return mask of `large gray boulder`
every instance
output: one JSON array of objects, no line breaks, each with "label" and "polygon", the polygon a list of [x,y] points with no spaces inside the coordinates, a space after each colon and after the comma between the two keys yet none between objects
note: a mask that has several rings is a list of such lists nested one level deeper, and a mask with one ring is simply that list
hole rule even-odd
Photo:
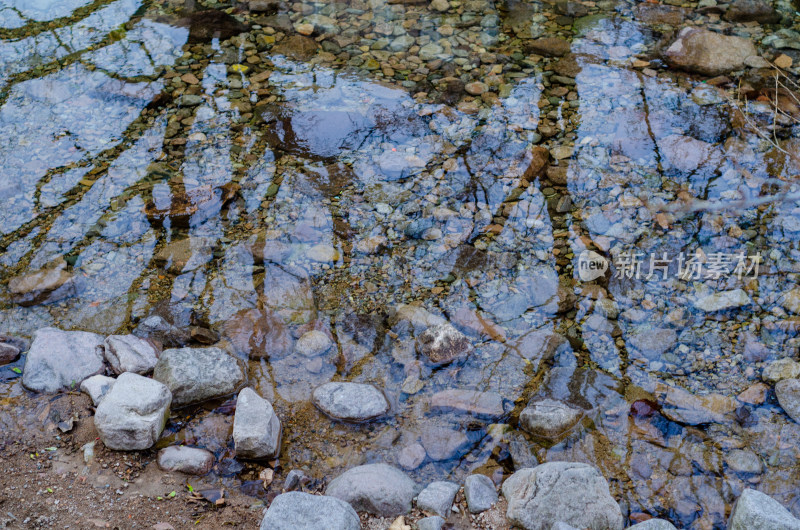
[{"label": "large gray boulder", "polygon": [[277,496],[272,502],[261,523],[260,530],[357,530],[361,528],[359,517],[352,507],[346,502],[334,497],[313,495],[300,492],[288,492]]},{"label": "large gray boulder", "polygon": [[152,377],[168,386],[173,395],[173,405],[178,407],[224,396],[235,392],[244,380],[244,374],[238,362],[223,350],[215,347],[206,348],[182,348],[165,350],[158,359]]},{"label": "large gray boulder", "polygon": [[600,530],[622,530],[624,522],[620,508],[610,494],[608,484],[596,468],[583,463],[551,462],[534,467],[519,470],[506,480],[502,487],[502,492],[508,502],[507,517],[511,523],[527,530],[548,530],[553,523],[561,521],[581,529]]},{"label": "large gray boulder", "polygon": [[238,396],[233,428],[233,436],[236,454],[243,458],[260,459],[277,457],[280,451],[281,431],[281,423],[269,401],[261,397],[252,389],[248,387],[242,390]]},{"label": "large gray boulder", "polygon": [[746,58],[757,55],[757,51],[753,43],[747,39],[735,36],[728,36],[705,29],[687,27],[680,32],[677,38],[664,53],[668,62],[674,66],[685,70],[711,76],[721,75],[736,70],[744,69]]},{"label": "large gray boulder", "polygon": [[417,491],[417,485],[404,473],[395,467],[384,464],[369,464],[352,468],[330,482],[326,489],[326,494],[348,502],[356,510],[366,512],[382,517],[394,517],[405,514],[411,511],[412,501]]},{"label": "large gray boulder", "polygon": [[143,375],[152,371],[158,361],[158,353],[155,347],[148,341],[132,335],[111,335],[105,339],[104,346],[105,356],[115,373],[133,372]]},{"label": "large gray boulder", "polygon": [[152,447],[159,438],[169,415],[172,397],[167,387],[160,382],[132,373],[122,373],[98,406],[94,418],[95,426],[104,445],[110,449],[121,450],[142,450]]},{"label": "large gray boulder", "polygon": [[785,379],[778,382],[775,387],[775,393],[779,403],[789,417],[793,419],[795,422],[800,423],[800,379]]},{"label": "large gray boulder", "polygon": [[344,382],[331,382],[320,386],[313,391],[312,398],[314,404],[327,415],[336,419],[357,422],[366,421],[386,414],[389,409],[389,405],[383,393],[373,385]]},{"label": "large gray boulder", "polygon": [[103,337],[93,333],[78,331],[64,331],[54,328],[44,328],[37,331],[26,358],[22,380],[24,387],[39,392],[57,392],[62,390],[77,389],[84,379],[103,371],[103,359],[100,347],[103,342]]},{"label": "large gray boulder", "polygon": [[204,449],[182,446],[170,446],[161,450],[158,455],[158,464],[161,469],[168,471],[175,471],[195,475],[204,475],[210,471],[214,462],[214,457],[212,453]]},{"label": "large gray boulder", "polygon": [[749,488],[744,490],[734,505],[728,521],[728,530],[751,530],[758,529],[781,530],[800,530],[800,520],[796,519],[790,512],[777,501],[767,495]]}]

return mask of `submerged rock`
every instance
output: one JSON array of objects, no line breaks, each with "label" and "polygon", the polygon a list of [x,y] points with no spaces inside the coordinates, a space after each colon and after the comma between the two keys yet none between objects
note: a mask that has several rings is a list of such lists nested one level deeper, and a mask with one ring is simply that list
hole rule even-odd
[{"label": "submerged rock", "polygon": [[792,418],[795,422],[800,423],[800,379],[786,379],[777,383],[775,387],[775,393],[780,405],[790,418]]},{"label": "submerged rock", "polygon": [[717,395],[707,395],[698,397],[683,389],[675,387],[668,387],[659,391],[660,397],[661,413],[668,419],[675,422],[688,425],[698,425],[710,423],[725,423],[724,414],[732,411],[736,408],[735,401],[731,398],[724,397]]},{"label": "submerged rock", "polygon": [[277,416],[270,402],[260,396],[252,389],[248,387],[243,389],[238,396],[233,428],[233,438],[237,456],[244,458],[258,459],[273,458],[279,455],[282,429],[280,420]]},{"label": "submerged rock", "polygon": [[783,380],[797,378],[800,374],[800,363],[788,358],[776,360],[765,367],[762,372],[762,380],[772,383],[776,383]]},{"label": "submerged rock", "polygon": [[450,513],[456,494],[460,488],[458,484],[446,481],[436,481],[431,483],[421,491],[417,497],[417,508],[427,513],[432,513],[446,518]]},{"label": "submerged rock", "polygon": [[482,512],[490,509],[492,505],[498,501],[498,495],[494,484],[490,478],[484,475],[474,474],[466,478],[464,486],[464,492],[469,511],[474,514]]},{"label": "submerged rock", "polygon": [[736,289],[734,290],[726,291],[715,293],[698,298],[694,303],[695,307],[706,312],[714,312],[751,305],[752,301],[743,289]]},{"label": "submerged rock", "polygon": [[104,349],[106,359],[116,373],[131,372],[143,375],[153,370],[158,360],[158,353],[154,346],[149,342],[133,335],[113,335],[106,338],[104,342]]},{"label": "submerged rock", "polygon": [[729,468],[731,470],[735,472],[755,474],[761,473],[762,469],[762,464],[760,458],[753,452],[749,450],[745,450],[735,449],[725,456],[725,461]]},{"label": "submerged rock", "polygon": [[781,16],[772,6],[771,4],[763,0],[735,0],[728,8],[723,17],[725,20],[733,22],[750,22],[754,21],[763,24],[773,24],[781,21]]},{"label": "submerged rock", "polygon": [[466,434],[460,431],[445,427],[434,426],[425,429],[421,437],[421,443],[430,459],[436,461],[444,461],[461,456],[468,450],[470,442]]},{"label": "submerged rock", "polygon": [[314,389],[312,396],[313,403],[326,414],[336,419],[357,422],[366,421],[386,414],[389,409],[389,405],[383,393],[372,385],[344,382],[331,382]]},{"label": "submerged rock", "polygon": [[397,464],[404,468],[404,469],[411,470],[417,469],[424,461],[427,456],[425,449],[418,443],[413,443],[402,448],[399,452],[397,458]]},{"label": "submerged rock", "polygon": [[508,503],[507,517],[511,523],[527,530],[547,530],[555,521],[562,521],[578,528],[623,530],[623,517],[619,506],[609,493],[609,485],[596,468],[583,463],[551,462],[534,467],[519,470],[506,480],[501,488]]},{"label": "submerged rock", "polygon": [[418,337],[417,344],[419,351],[428,358],[431,363],[435,365],[443,365],[467,356],[473,351],[473,346],[467,337],[449,324],[441,324],[429,328]]},{"label": "submerged rock", "polygon": [[677,530],[676,527],[669,522],[662,519],[656,519],[654,518],[632,526],[627,529],[630,530]]},{"label": "submerged rock", "polygon": [[102,375],[95,375],[86,379],[81,383],[80,388],[81,391],[89,395],[94,405],[97,406],[102,400],[115,383],[116,379]]},{"label": "submerged rock", "polygon": [[721,75],[736,70],[744,69],[746,58],[757,55],[757,50],[751,41],[742,37],[728,36],[704,29],[687,27],[680,32],[677,38],[669,47],[665,53],[667,61],[674,66],[690,71],[711,76]]},{"label": "submerged rock", "polygon": [[295,350],[302,355],[306,357],[316,357],[324,354],[332,348],[333,343],[326,333],[318,330],[312,330],[302,335],[295,344]]},{"label": "submerged rock", "polygon": [[411,512],[412,501],[417,491],[417,486],[406,474],[394,467],[384,464],[369,464],[350,469],[330,482],[326,489],[326,494],[348,502],[358,512],[367,512],[380,517],[393,517]]},{"label": "submerged rock", "polygon": [[214,455],[209,451],[202,449],[183,446],[171,446],[161,450],[158,455],[158,464],[160,468],[166,471],[175,471],[195,475],[204,475],[210,471],[214,462]]},{"label": "submerged rock", "polygon": [[182,406],[224,396],[234,392],[245,379],[241,368],[235,359],[219,348],[209,347],[207,348],[185,348],[165,350],[161,355],[153,371],[153,378],[167,385],[172,393],[174,406]]},{"label": "submerged rock", "polygon": [[557,440],[576,426],[584,415],[583,411],[572,407],[564,403],[547,398],[529,404],[520,414],[519,423],[522,429],[537,437],[553,441]]},{"label": "submerged rock", "polygon": [[190,334],[187,330],[182,330],[159,315],[151,315],[141,321],[133,331],[133,335],[145,339],[151,339],[156,341],[165,347],[181,347],[187,344],[190,340]]},{"label": "submerged rock", "polygon": [[288,492],[275,497],[265,514],[260,526],[260,530],[359,530],[361,527],[358,515],[348,503],[335,497],[315,495],[299,492]]},{"label": "submerged rock", "polygon": [[169,415],[172,396],[168,388],[160,382],[132,373],[124,373],[119,376],[115,383],[98,406],[94,419],[95,426],[101,439],[106,447],[117,450],[142,450],[152,447],[158,439]]},{"label": "submerged rock", "polygon": [[22,381],[26,388],[39,392],[57,392],[61,390],[77,389],[85,378],[103,371],[103,359],[100,347],[104,341],[101,336],[93,333],[78,331],[64,331],[54,328],[44,328],[37,331],[26,358]]},{"label": "submerged rock", "polygon": [[455,389],[451,389],[438,392],[432,396],[430,402],[431,410],[435,411],[467,413],[476,416],[491,419],[496,419],[500,417],[504,414],[503,402],[502,396],[495,392],[482,392],[469,390]]},{"label": "submerged rock", "polygon": [[652,360],[658,360],[665,353],[673,348],[677,342],[677,334],[675,330],[668,328],[655,328],[648,326],[642,326],[630,335],[629,342],[631,346],[646,358]]},{"label": "submerged rock", "polygon": [[800,520],[796,519],[790,512],[777,501],[762,493],[752,489],[747,488],[742,493],[734,505],[728,521],[728,530],[748,530],[759,529],[782,530],[800,530]]},{"label": "submerged rock", "polygon": [[40,271],[9,279],[8,287],[14,302],[23,306],[31,306],[47,301],[54,301],[69,295],[73,292],[74,288],[72,284],[73,276],[67,269],[67,263],[62,257]]}]

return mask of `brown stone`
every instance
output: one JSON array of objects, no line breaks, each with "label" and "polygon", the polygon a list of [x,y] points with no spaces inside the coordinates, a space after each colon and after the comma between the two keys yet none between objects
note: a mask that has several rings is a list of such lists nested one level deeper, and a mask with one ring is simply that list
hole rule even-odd
[{"label": "brown stone", "polygon": [[531,153],[530,163],[523,177],[530,182],[541,176],[548,164],[550,155],[548,149],[541,146],[536,145],[531,148],[530,154]]},{"label": "brown stone", "polygon": [[696,28],[684,28],[665,52],[665,57],[671,65],[689,71],[711,76],[716,76],[744,68],[746,59],[757,54],[757,50],[751,41],[741,37],[724,35],[704,29]]},{"label": "brown stone", "polygon": [[247,355],[252,359],[268,358],[272,360],[283,358],[292,353],[294,342],[282,319],[268,310],[254,309],[241,310],[225,322],[223,333],[230,341],[237,352]]},{"label": "brown stone", "polygon": [[480,314],[468,306],[463,306],[454,311],[450,316],[451,321],[465,332],[472,335],[485,336],[493,340],[504,342],[506,338],[505,330],[487,317]]},{"label": "brown stone", "polygon": [[313,39],[302,35],[294,35],[285,39],[271,49],[274,55],[283,55],[296,60],[304,61],[309,59],[315,55],[319,46]]},{"label": "brown stone", "polygon": [[502,397],[498,393],[492,392],[482,392],[470,390],[451,389],[436,393],[431,398],[430,406],[432,411],[455,412],[466,413],[491,419],[496,419],[502,416],[504,412]]},{"label": "brown stone", "polygon": [[193,85],[199,84],[199,80],[194,74],[190,73],[185,74],[180,77],[182,81],[188,84]]},{"label": "brown stone", "polygon": [[536,39],[528,44],[529,49],[534,53],[550,57],[561,57],[570,52],[570,42],[564,39],[556,37],[545,37]]},{"label": "brown stone", "polygon": [[768,385],[759,382],[749,387],[737,396],[738,400],[744,403],[755,405],[760,405],[764,403],[770,387]]},{"label": "brown stone", "polygon": [[687,15],[687,11],[682,8],[659,4],[639,3],[633,10],[635,18],[646,24],[665,24],[674,26],[678,26],[683,23]]},{"label": "brown stone", "polygon": [[66,270],[67,262],[60,257],[44,268],[35,272],[12,278],[7,285],[15,303],[24,306],[31,306],[46,301],[54,301],[57,292],[65,296],[71,293],[73,275]]}]

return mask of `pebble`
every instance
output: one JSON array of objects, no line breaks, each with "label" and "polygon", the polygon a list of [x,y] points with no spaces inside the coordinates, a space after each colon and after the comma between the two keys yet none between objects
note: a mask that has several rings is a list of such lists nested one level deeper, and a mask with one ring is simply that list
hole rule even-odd
[{"label": "pebble", "polygon": [[295,350],[305,357],[316,357],[326,353],[333,347],[333,342],[326,333],[318,330],[312,330],[302,335],[297,341],[295,345]]},{"label": "pebble", "polygon": [[113,386],[116,380],[113,378],[102,375],[96,375],[88,378],[83,381],[80,386],[80,390],[90,396],[94,406],[98,405]]},{"label": "pebble", "polygon": [[111,335],[104,340],[104,347],[105,357],[115,373],[131,372],[143,375],[152,371],[158,361],[158,353],[155,347],[149,342],[132,335]]},{"label": "pebble", "polygon": [[769,383],[776,383],[782,380],[800,377],[800,363],[788,358],[774,360],[764,368],[762,372],[762,380],[763,380]]},{"label": "pebble", "polygon": [[233,435],[234,445],[237,456],[250,459],[269,459],[277,457],[280,452],[281,436],[282,429],[281,423],[270,402],[260,396],[251,388],[247,387],[241,390],[238,395],[233,427]]},{"label": "pebble", "polygon": [[737,449],[733,450],[725,456],[725,461],[729,468],[735,472],[754,474],[759,474],[762,470],[762,463],[759,457],[754,452],[747,450]]},{"label": "pebble", "polygon": [[752,301],[748,295],[741,289],[734,289],[736,290],[725,291],[711,294],[701,297],[694,301],[694,307],[706,312],[716,312],[750,305]]},{"label": "pebble", "polygon": [[455,430],[447,427],[436,426],[426,428],[421,437],[421,443],[430,459],[436,461],[446,461],[460,456],[465,453],[469,445],[469,440],[466,434],[459,430]]},{"label": "pebble", "polygon": [[383,393],[372,385],[347,382],[331,382],[318,387],[313,391],[312,400],[317,407],[330,417],[341,420],[355,422],[367,421],[385,415],[389,409],[389,405]]},{"label": "pebble", "polygon": [[498,495],[494,484],[490,478],[484,475],[476,474],[468,476],[465,481],[464,488],[465,496],[469,511],[474,514],[483,512],[491,508],[498,500]]},{"label": "pebble", "polygon": [[790,418],[792,418],[795,422],[800,423],[800,379],[785,379],[778,382],[775,387],[776,396],[780,405]]},{"label": "pebble", "polygon": [[463,359],[472,353],[474,349],[469,339],[450,324],[447,323],[434,326],[429,328],[418,337],[417,342],[418,349],[433,365],[445,365],[457,359]]},{"label": "pebble", "polygon": [[432,0],[430,4],[431,8],[439,12],[444,12],[449,10],[450,6],[449,2],[446,0]]},{"label": "pebble", "polygon": [[445,519],[437,515],[434,516],[426,517],[418,520],[416,523],[417,527],[417,530],[441,530],[445,523]]},{"label": "pebble", "polygon": [[418,494],[416,503],[418,508],[424,512],[445,517],[449,515],[456,494],[460,488],[458,484],[452,482],[442,481],[436,481],[431,483]]},{"label": "pebble", "polygon": [[381,517],[394,517],[411,512],[412,500],[417,492],[417,485],[404,473],[398,469],[386,464],[368,464],[353,468],[338,476],[329,483],[326,489],[326,494],[346,501],[358,512],[366,512]]},{"label": "pebble", "polygon": [[361,526],[358,515],[348,503],[330,496],[313,495],[301,492],[287,492],[275,497],[266,512],[260,526],[260,530],[296,530],[301,528],[305,530],[359,530]]},{"label": "pebble", "polygon": [[576,426],[584,415],[583,411],[579,410],[561,402],[546,398],[529,404],[520,415],[519,422],[522,429],[537,437],[549,440],[557,440],[566,434]]},{"label": "pebble", "polygon": [[398,453],[397,460],[398,465],[407,470],[411,471],[417,469],[424,461],[427,456],[425,449],[418,443],[413,443],[403,447]]},{"label": "pebble", "polygon": [[214,462],[214,457],[212,453],[203,449],[183,446],[171,446],[161,450],[158,455],[158,464],[160,468],[166,471],[175,471],[193,475],[204,475],[210,471]]}]

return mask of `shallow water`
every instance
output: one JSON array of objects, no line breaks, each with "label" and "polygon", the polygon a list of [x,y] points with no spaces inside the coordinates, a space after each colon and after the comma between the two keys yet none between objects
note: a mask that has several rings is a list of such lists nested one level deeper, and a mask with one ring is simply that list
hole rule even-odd
[{"label": "shallow water", "polygon": [[[155,311],[183,328],[209,329],[249,365],[249,383],[273,402],[284,422],[283,469],[305,465],[317,479],[367,461],[394,461],[403,446],[462,431],[466,436],[447,461],[427,462],[411,474],[420,480],[481,470],[499,477],[526,463],[577,459],[600,467],[627,515],[642,512],[696,528],[720,527],[740,490],[754,484],[800,515],[797,463],[800,427],[783,413],[771,393],[761,407],[720,398],[724,421],[699,426],[629,413],[632,402],[657,396],[668,385],[732,398],[758,381],[765,362],[797,354],[797,320],[782,297],[798,283],[798,198],[759,199],[787,191],[800,166],[740,122],[734,109],[706,79],[665,68],[657,54],[672,26],[650,23],[630,2],[590,2],[585,17],[563,3],[466,1],[444,14],[417,4],[374,2],[276,4],[273,12],[257,14],[230,5],[129,0],[26,3],[0,0],[0,331],[29,337],[42,326],[121,334]],[[215,451],[220,479],[255,494],[259,485],[232,453],[230,410],[222,403],[172,418],[163,442],[186,441]],[[469,335],[477,350],[466,361],[434,369],[417,359],[413,327],[391,318],[397,305],[413,302],[446,317]],[[393,409],[387,420],[362,425],[333,423],[309,404],[311,389],[330,380],[369,381],[385,391]],[[586,412],[579,427],[557,443],[534,440],[517,428],[519,414],[531,397],[563,399]],[[504,397],[505,417],[491,419],[429,410],[430,395],[448,387],[498,392]],[[6,286],[11,278],[50,266],[63,259],[72,278],[66,286],[32,305],[19,305]],[[526,354],[525,336],[533,330],[555,330],[569,340],[550,358]],[[294,352],[295,339],[313,328],[331,335],[336,348],[312,360]],[[532,38],[556,35],[570,39],[570,57],[549,59],[531,52]],[[609,273],[585,282],[577,271],[581,251],[596,250],[611,261]],[[748,301],[727,311],[705,311],[699,298],[743,288]],[[762,473],[735,473],[724,458],[738,447],[752,450],[764,464]],[[8,410],[22,390],[12,370],[19,362],[0,368],[0,393]],[[554,157],[547,176],[531,170],[534,144],[546,145]],[[790,122],[776,131],[787,150],[799,153],[798,126]],[[761,40],[776,28],[736,25],[733,32]],[[484,81],[490,91],[475,98],[462,90],[463,81]],[[306,19],[316,25],[312,38],[300,37],[290,24]],[[641,253],[641,274],[622,265],[631,252]],[[677,257],[700,266],[679,278]],[[650,270],[650,258],[667,256],[671,268]],[[9,429],[26,422],[11,411],[1,419]],[[740,254],[747,269],[759,255],[759,270],[735,270]],[[755,102],[749,114],[756,122],[767,116]]]}]

